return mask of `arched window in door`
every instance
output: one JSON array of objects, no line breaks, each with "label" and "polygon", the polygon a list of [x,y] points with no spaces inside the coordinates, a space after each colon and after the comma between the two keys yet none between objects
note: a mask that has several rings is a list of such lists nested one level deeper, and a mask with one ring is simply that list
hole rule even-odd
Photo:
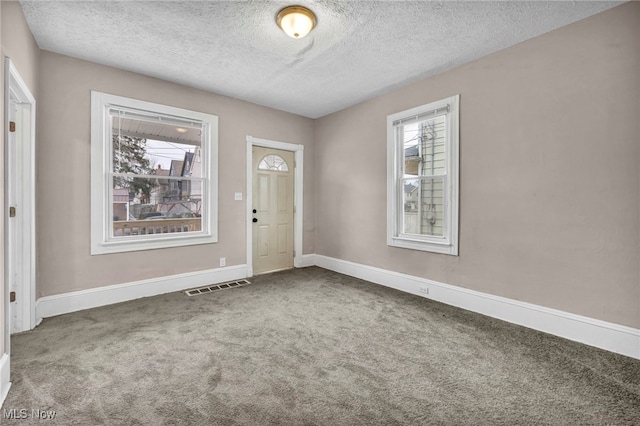
[{"label": "arched window in door", "polygon": [[286,162],[283,158],[279,156],[274,154],[270,154],[265,156],[260,162],[258,166],[258,170],[266,170],[286,172],[288,171],[288,167]]}]

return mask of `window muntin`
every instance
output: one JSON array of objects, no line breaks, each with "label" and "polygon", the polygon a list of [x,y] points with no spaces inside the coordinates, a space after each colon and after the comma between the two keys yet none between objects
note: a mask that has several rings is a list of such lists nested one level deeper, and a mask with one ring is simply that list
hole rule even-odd
[{"label": "window muntin", "polygon": [[217,242],[216,167],[217,161],[217,117],[210,115],[92,91],[92,254]]},{"label": "window muntin", "polygon": [[388,231],[388,245],[457,255],[457,244],[458,140],[458,95],[446,99],[389,116],[388,121],[388,145],[389,149],[388,186],[388,214],[389,218]]}]

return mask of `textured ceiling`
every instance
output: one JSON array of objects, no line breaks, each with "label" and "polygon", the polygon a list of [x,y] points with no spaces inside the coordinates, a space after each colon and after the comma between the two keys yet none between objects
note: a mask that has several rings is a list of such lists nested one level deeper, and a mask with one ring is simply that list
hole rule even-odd
[{"label": "textured ceiling", "polygon": [[[354,1],[151,1],[34,1],[20,0],[29,26],[40,48],[106,65],[117,67],[313,118],[334,112],[395,88],[499,50],[613,7],[622,2],[545,2]],[[275,25],[275,17],[280,9],[291,4],[303,4],[317,14],[317,27],[305,39],[291,39]]]}]

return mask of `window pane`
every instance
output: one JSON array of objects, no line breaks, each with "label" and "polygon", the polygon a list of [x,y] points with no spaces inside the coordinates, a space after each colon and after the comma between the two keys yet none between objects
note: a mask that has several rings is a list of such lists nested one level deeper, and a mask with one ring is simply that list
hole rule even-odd
[{"label": "window pane", "polygon": [[127,177],[113,176],[113,237],[123,237],[135,235],[150,235],[162,233],[170,233],[199,232],[202,228],[202,192],[203,182],[199,179],[190,180],[182,179],[163,179],[155,177]]},{"label": "window pane", "polygon": [[434,178],[410,179],[403,179],[403,196],[402,200],[403,206],[402,229],[405,234],[423,235],[440,237],[444,237],[444,212],[445,208],[444,193],[444,177],[436,177]]},{"label": "window pane", "polygon": [[202,177],[201,164],[201,145],[202,125],[195,123],[190,124],[180,122],[170,123],[162,116],[152,116],[140,118],[131,116],[131,114],[117,110],[111,110],[112,130],[112,171],[118,173],[130,173],[139,175],[156,174],[164,174],[157,171],[171,171],[171,176]]},{"label": "window pane", "polygon": [[135,176],[114,175],[113,180],[114,187],[113,200],[113,237],[181,232],[199,232],[202,228],[202,184],[201,125],[179,122],[171,122],[159,115],[133,114],[119,111],[112,111],[112,132],[113,173],[135,174]]},{"label": "window pane", "polygon": [[152,167],[148,174],[199,178],[203,177],[202,170],[202,158],[201,151],[199,146],[189,145],[167,142],[151,140],[147,140],[145,157],[148,158]]},{"label": "window pane", "polygon": [[420,168],[421,161],[419,146],[417,139],[413,139],[404,145],[404,176],[417,176]]},{"label": "window pane", "polygon": [[446,152],[445,148],[446,136],[445,132],[446,118],[445,114],[428,120],[421,121],[400,126],[401,137],[404,142],[404,176],[441,176],[446,174]]},{"label": "window pane", "polygon": [[261,170],[265,170],[280,171],[284,172],[288,171],[288,167],[285,160],[281,157],[275,154],[271,154],[264,157],[260,162],[258,168]]}]

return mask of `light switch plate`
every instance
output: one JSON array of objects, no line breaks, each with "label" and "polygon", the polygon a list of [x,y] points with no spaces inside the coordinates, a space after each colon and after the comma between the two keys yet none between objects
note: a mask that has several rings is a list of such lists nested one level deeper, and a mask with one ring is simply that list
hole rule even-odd
[{"label": "light switch plate", "polygon": [[243,194],[240,192],[236,192],[234,196],[234,199],[237,201],[241,201],[243,198]]}]

